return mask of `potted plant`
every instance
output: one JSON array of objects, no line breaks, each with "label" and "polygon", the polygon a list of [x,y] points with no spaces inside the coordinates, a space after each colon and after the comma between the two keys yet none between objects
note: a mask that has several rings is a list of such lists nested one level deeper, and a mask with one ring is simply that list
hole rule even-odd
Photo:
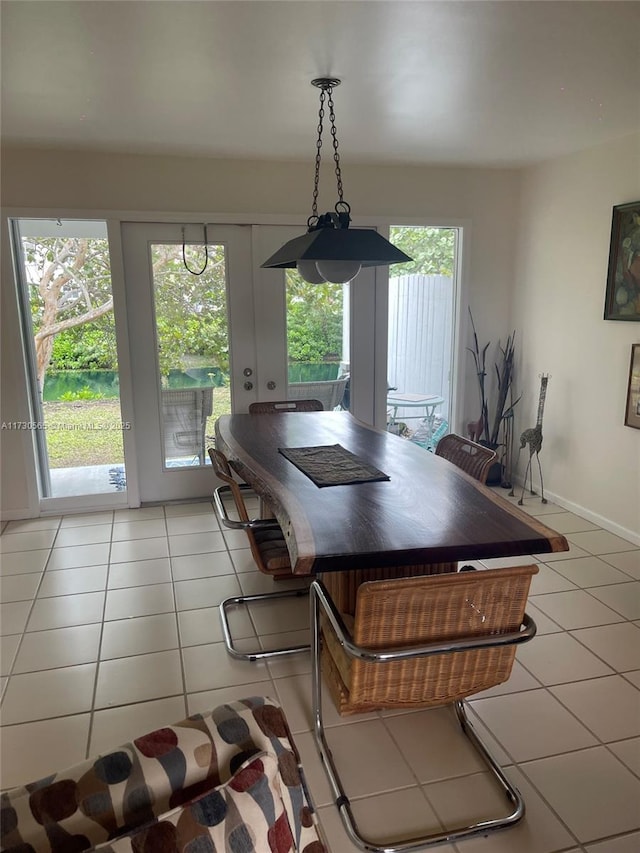
[{"label": "potted plant", "polygon": [[515,331],[508,336],[504,348],[498,343],[499,356],[494,364],[497,382],[495,403],[490,405],[486,381],[487,377],[486,360],[490,342],[480,348],[471,309],[469,313],[473,332],[473,347],[467,348],[473,357],[479,389],[481,410],[480,418],[476,421],[468,424],[467,429],[470,438],[497,451],[501,447],[500,461],[491,468],[487,484],[500,484],[506,488],[510,488],[513,429],[513,411],[520,398],[513,400],[513,367],[515,352]]}]

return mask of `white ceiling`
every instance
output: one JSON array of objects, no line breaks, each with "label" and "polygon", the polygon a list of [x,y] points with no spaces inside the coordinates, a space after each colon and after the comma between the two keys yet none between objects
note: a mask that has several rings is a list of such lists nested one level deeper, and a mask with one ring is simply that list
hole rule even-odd
[{"label": "white ceiling", "polygon": [[513,1],[503,2],[350,0],[203,0],[47,1],[2,0],[2,135],[5,143],[90,149],[265,159],[311,159],[314,155],[319,93],[309,85],[313,77],[332,74],[344,81],[334,94],[342,161],[519,166],[583,149],[640,130],[640,2]]}]

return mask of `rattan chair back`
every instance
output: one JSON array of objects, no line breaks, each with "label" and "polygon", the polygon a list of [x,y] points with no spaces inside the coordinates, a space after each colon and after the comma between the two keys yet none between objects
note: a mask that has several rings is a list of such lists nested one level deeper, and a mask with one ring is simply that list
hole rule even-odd
[{"label": "rattan chair back", "polygon": [[[258,569],[263,573],[277,579],[291,577],[291,563],[283,531],[275,519],[266,526],[264,520],[260,521],[260,526],[253,529],[249,525],[244,528],[248,538],[253,558]],[[214,472],[229,488],[240,521],[248,525],[252,523],[243,497],[241,488],[234,478],[228,461],[222,452],[214,448],[209,448],[208,452],[211,460]]]},{"label": "rattan chair back", "polygon": [[304,412],[323,411],[323,405],[319,400],[311,399],[300,399],[298,400],[254,402],[249,405],[249,414],[276,414],[292,412]]},{"label": "rattan chair back", "polygon": [[[430,642],[466,639],[517,631],[521,626],[532,576],[538,572],[536,564],[516,567],[369,582],[362,584],[357,591],[354,612],[341,613],[354,643],[362,647],[377,650],[424,645]],[[323,620],[323,668],[336,705],[343,715],[383,708],[406,708],[448,704],[506,681],[510,675],[515,655],[515,645],[477,649],[380,663],[351,658],[344,651],[327,620]]]},{"label": "rattan chair back", "polygon": [[436,447],[435,454],[449,461],[481,483],[485,483],[491,466],[497,459],[497,454],[489,448],[455,434],[451,433],[441,438]]}]

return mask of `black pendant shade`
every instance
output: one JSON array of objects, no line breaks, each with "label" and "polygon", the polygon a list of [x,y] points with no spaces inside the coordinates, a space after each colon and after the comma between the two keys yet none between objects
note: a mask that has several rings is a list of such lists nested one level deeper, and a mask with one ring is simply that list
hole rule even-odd
[{"label": "black pendant shade", "polygon": [[410,261],[410,257],[393,245],[373,229],[355,228],[320,228],[308,232],[287,242],[262,264],[262,268],[295,268],[298,261],[316,261],[320,260],[343,261],[357,261],[364,267],[381,266]]}]

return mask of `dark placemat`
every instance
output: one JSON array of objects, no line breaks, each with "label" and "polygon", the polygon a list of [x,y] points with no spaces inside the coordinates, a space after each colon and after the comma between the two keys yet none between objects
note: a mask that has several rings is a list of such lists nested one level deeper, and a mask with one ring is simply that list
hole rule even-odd
[{"label": "dark placemat", "polygon": [[279,452],[314,482],[318,487],[352,484],[375,481],[390,480],[389,476],[344,448],[339,444],[334,445],[290,448],[279,448]]}]

